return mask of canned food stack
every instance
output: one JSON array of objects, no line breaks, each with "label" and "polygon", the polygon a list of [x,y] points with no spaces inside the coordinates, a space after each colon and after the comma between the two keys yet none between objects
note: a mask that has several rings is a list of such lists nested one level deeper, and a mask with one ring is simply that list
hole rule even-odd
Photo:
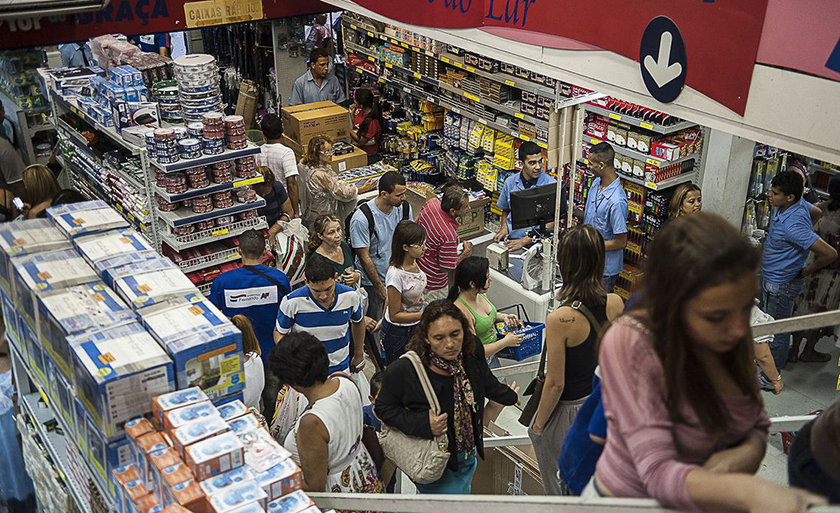
[{"label": "canned food stack", "polygon": [[155,158],[158,163],[165,164],[172,164],[179,161],[180,157],[177,145],[177,140],[175,130],[171,128],[158,128],[153,131],[154,150]]},{"label": "canned food stack", "polygon": [[231,161],[224,161],[210,165],[211,179],[214,184],[222,184],[230,182],[233,180],[233,167]]},{"label": "canned food stack", "polygon": [[152,95],[154,100],[158,102],[161,115],[161,119],[171,122],[181,122],[183,117],[179,100],[179,93],[176,80],[163,80],[155,83],[152,87]]},{"label": "canned food stack", "polygon": [[190,188],[202,188],[210,186],[210,179],[206,169],[203,165],[198,167],[190,168],[186,169],[187,178]]},{"label": "canned food stack", "polygon": [[232,115],[230,116],[226,116],[223,120],[227,145],[228,149],[235,150],[247,148],[246,130],[243,116],[237,115]]},{"label": "canned food stack", "polygon": [[223,120],[224,116],[220,113],[214,112],[205,114],[202,118],[202,135],[203,153],[207,155],[217,155],[224,152],[225,140],[225,134]]},{"label": "canned food stack", "polygon": [[255,156],[246,156],[235,160],[236,170],[236,177],[241,179],[250,178],[257,176],[257,168]]},{"label": "canned food stack", "polygon": [[213,56],[205,54],[192,54],[181,56],[174,60],[175,75],[177,79],[180,104],[184,120],[188,123],[202,121],[202,116],[209,112],[218,112],[222,111],[219,68]]},{"label": "canned food stack", "polygon": [[178,147],[181,159],[196,159],[202,157],[202,144],[200,140],[195,138],[185,138],[178,141]]}]

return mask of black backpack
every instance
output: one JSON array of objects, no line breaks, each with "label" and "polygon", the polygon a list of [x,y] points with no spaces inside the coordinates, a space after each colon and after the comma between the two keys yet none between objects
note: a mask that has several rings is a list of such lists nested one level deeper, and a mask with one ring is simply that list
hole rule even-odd
[{"label": "black backpack", "polygon": [[[345,236],[348,243],[352,246],[350,238],[350,227],[353,216],[357,210],[361,211],[364,215],[367,221],[369,229],[369,239],[372,240],[376,234],[375,230],[373,214],[367,200],[360,200],[355,209],[345,218]],[[399,207],[393,207],[402,209],[402,220],[409,220],[409,207],[406,200],[402,203]],[[377,249],[380,247],[377,244]]]}]

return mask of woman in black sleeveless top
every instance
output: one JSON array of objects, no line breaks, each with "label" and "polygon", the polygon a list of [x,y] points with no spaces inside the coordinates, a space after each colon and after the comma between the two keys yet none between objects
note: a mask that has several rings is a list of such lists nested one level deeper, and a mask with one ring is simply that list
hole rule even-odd
[{"label": "woman in black sleeveless top", "polygon": [[592,383],[597,361],[598,328],[592,326],[583,312],[588,310],[601,327],[619,316],[623,309],[623,302],[619,296],[606,293],[602,283],[605,255],[603,238],[593,226],[581,225],[570,230],[563,239],[558,257],[563,286],[557,297],[563,306],[547,315],[544,350],[548,352],[545,373],[545,383],[540,401],[529,431],[538,462],[545,491],[550,495],[561,495],[562,486],[557,475],[558,461],[564,438],[581,406],[592,391]]}]

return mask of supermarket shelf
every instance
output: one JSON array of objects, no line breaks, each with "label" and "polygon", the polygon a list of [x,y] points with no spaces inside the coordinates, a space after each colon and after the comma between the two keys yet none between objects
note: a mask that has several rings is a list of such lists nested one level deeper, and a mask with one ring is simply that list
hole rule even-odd
[{"label": "supermarket shelf", "polygon": [[555,109],[558,111],[566,108],[596,100],[607,96],[605,93],[593,92],[578,96],[564,99],[564,100],[556,104]]},{"label": "supermarket shelf", "polygon": [[834,168],[828,168],[818,165],[812,164],[809,166],[809,170],[811,173],[816,172],[820,172],[832,175],[840,175],[840,169]]},{"label": "supermarket shelf", "polygon": [[369,62],[379,62],[379,57],[377,53],[371,49],[362,46],[345,40],[344,44],[345,48],[357,54],[363,55],[368,58]]},{"label": "supermarket shelf", "polygon": [[222,251],[208,255],[203,255],[199,257],[179,262],[178,264],[183,273],[188,273],[229,262],[239,260],[241,256],[237,248],[228,248]]},{"label": "supermarket shelf", "polygon": [[197,159],[184,159],[172,164],[162,164],[151,158],[149,160],[151,165],[166,172],[171,172],[183,170],[194,167],[199,167],[252,155],[259,154],[261,151],[259,147],[249,142],[246,148],[238,150],[233,150],[225,149],[224,153],[217,155],[207,155]]},{"label": "supermarket shelf", "polygon": [[831,198],[828,192],[821,189],[815,188],[813,188],[813,189],[817,195],[821,198],[826,200],[830,200]]},{"label": "supermarket shelf", "polygon": [[684,173],[672,178],[658,182],[649,182],[645,180],[621,174],[617,175],[623,180],[624,180],[641,185],[651,190],[663,190],[684,183],[693,181],[697,176],[697,171],[692,171],[690,172]]},{"label": "supermarket shelf", "polygon": [[237,222],[227,228],[217,228],[191,234],[178,236],[161,230],[160,236],[163,242],[164,242],[176,251],[180,251],[229,238],[238,236],[250,229],[262,230],[268,228],[265,218],[259,216],[254,218]]},{"label": "supermarket shelf", "polygon": [[45,124],[47,125],[43,125],[29,128],[30,132],[31,135],[45,131],[55,131],[56,129],[55,125],[49,124]]},{"label": "supermarket shelf", "polygon": [[[633,158],[633,159],[640,160],[656,167],[666,167],[674,164],[681,163],[688,160],[700,158],[700,154],[696,153],[688,155],[672,161],[648,154],[641,153],[626,147],[612,145],[615,153]],[[605,141],[599,139],[584,136],[584,144],[589,144],[594,145]]]},{"label": "supermarket shelf", "polygon": [[227,216],[264,207],[267,203],[261,198],[256,201],[248,203],[237,203],[232,207],[220,209],[215,209],[209,212],[202,214],[198,214],[194,213],[188,208],[183,207],[178,210],[172,212],[158,211],[158,217],[171,227],[179,227],[224,216]]},{"label": "supermarket shelf", "polygon": [[[400,87],[407,93],[435,104],[453,112],[478,122],[493,129],[525,141],[531,141],[532,139],[510,128],[492,121],[489,121],[461,108],[456,106],[452,103],[413,86],[408,85],[398,81],[390,81]],[[534,142],[539,146],[543,148],[547,148],[547,143],[535,139]]]},{"label": "supermarket shelf", "polygon": [[59,105],[68,110],[88,123],[117,144],[135,155],[139,155],[142,149],[127,142],[119,134],[114,127],[106,127],[90,117],[77,107],[76,99],[70,98],[66,98],[55,91],[50,91],[50,95],[55,104]]},{"label": "supermarket shelf", "polygon": [[347,67],[356,71],[357,73],[362,74],[367,74],[373,77],[379,78],[379,74],[369,70],[363,67],[349,64],[346,64]]},{"label": "supermarket shelf", "polygon": [[212,282],[208,283],[206,283],[202,284],[197,287],[198,289],[203,295],[208,296],[210,295],[212,284]]},{"label": "supermarket shelf", "polygon": [[668,134],[696,126],[698,124],[687,121],[683,121],[669,126],[665,126],[655,123],[649,123],[637,118],[625,115],[620,115],[603,108],[589,104],[585,104],[585,110],[614,120],[623,122],[633,126],[644,128],[662,134]]},{"label": "supermarket shelf", "polygon": [[214,184],[207,187],[195,189],[191,189],[184,193],[170,194],[160,188],[156,185],[152,185],[152,189],[157,195],[162,197],[171,203],[197,197],[204,196],[209,194],[227,191],[246,186],[262,183],[264,180],[262,174],[252,178],[240,179],[236,181],[223,184]]}]

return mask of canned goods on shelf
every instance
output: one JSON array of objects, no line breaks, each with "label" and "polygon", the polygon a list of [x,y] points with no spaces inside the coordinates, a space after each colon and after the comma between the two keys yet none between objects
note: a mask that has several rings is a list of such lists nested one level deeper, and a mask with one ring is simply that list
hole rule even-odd
[{"label": "canned goods on shelf", "polygon": [[166,189],[167,193],[172,194],[178,194],[187,192],[189,188],[186,183],[182,184],[167,184]]},{"label": "canned goods on shelf", "polygon": [[176,163],[180,161],[180,157],[177,153],[171,156],[167,155],[163,155],[159,154],[155,156],[158,163],[163,164],[172,164]]},{"label": "canned goods on shelf", "polygon": [[202,136],[204,125],[198,121],[193,123],[189,123],[187,126],[188,133],[190,137],[198,139]]},{"label": "canned goods on shelf", "polygon": [[169,202],[163,198],[158,196],[157,198],[158,208],[159,210],[168,212],[172,211],[176,211],[180,206],[179,202]]},{"label": "canned goods on shelf", "polygon": [[236,176],[238,178],[243,179],[257,177],[258,173],[256,169],[245,170],[241,170],[237,169]]},{"label": "canned goods on shelf", "polygon": [[188,135],[186,127],[182,126],[177,126],[173,128],[175,135],[176,140],[180,141],[181,140],[185,139],[189,136]]},{"label": "canned goods on shelf", "polygon": [[215,223],[216,221],[216,226],[221,227],[231,224],[233,224],[236,220],[235,216],[234,215],[230,215],[228,216],[222,216],[218,218],[216,218]]},{"label": "canned goods on shelf", "polygon": [[258,213],[254,210],[244,212],[236,214],[237,218],[241,221],[257,217]]},{"label": "canned goods on shelf", "polygon": [[251,155],[252,156],[248,156],[242,157],[235,159],[235,164],[236,162],[237,167],[242,166],[247,166],[251,165],[256,166],[256,161],[255,157]]},{"label": "canned goods on shelf", "polygon": [[170,128],[159,128],[154,130],[154,137],[155,141],[163,141],[174,140],[176,139],[174,130]]},{"label": "canned goods on shelf", "polygon": [[204,153],[200,150],[197,151],[183,152],[182,151],[180,155],[182,159],[187,160],[197,159],[202,157]]},{"label": "canned goods on shelf", "polygon": [[194,224],[197,231],[203,231],[213,229],[217,226],[215,220],[208,220],[206,221],[202,221]]},{"label": "canned goods on shelf", "polygon": [[202,145],[201,141],[196,138],[184,138],[178,142],[179,150],[184,151],[197,151],[201,149]]},{"label": "canned goods on shelf", "polygon": [[177,227],[172,228],[172,233],[176,235],[185,235],[193,233],[196,231],[195,225],[190,224],[192,225],[188,225]]},{"label": "canned goods on shelf", "polygon": [[175,150],[177,153],[177,144],[175,140],[169,140],[165,141],[157,141],[153,144],[156,151],[166,153],[170,150]]},{"label": "canned goods on shelf", "polygon": [[230,128],[243,127],[244,129],[244,117],[240,115],[232,115],[223,117],[223,122],[226,128]]},{"label": "canned goods on shelf", "polygon": [[233,163],[229,160],[226,161],[224,161],[213,163],[212,165],[212,169],[217,170],[224,170],[231,169]]},{"label": "canned goods on shelf", "polygon": [[202,133],[204,141],[223,141],[225,136],[224,131],[220,130],[210,130],[205,128]]},{"label": "canned goods on shelf", "polygon": [[205,177],[199,178],[190,178],[189,181],[190,188],[197,189],[208,187],[210,186],[210,182],[209,178]]},{"label": "canned goods on shelf", "polygon": [[247,148],[247,141],[245,140],[241,140],[243,141],[235,142],[231,141],[227,143],[227,148],[231,150],[238,150]]},{"label": "canned goods on shelf", "polygon": [[245,128],[234,128],[232,129],[227,129],[226,128],[225,133],[227,137],[237,137],[242,136],[243,138],[246,134],[246,132]]},{"label": "canned goods on shelf", "polygon": [[231,182],[233,178],[232,174],[229,172],[225,172],[221,173],[214,173],[212,177],[212,182],[216,184],[223,184]]},{"label": "canned goods on shelf", "polygon": [[224,147],[220,147],[216,148],[212,147],[205,147],[202,152],[206,155],[216,155],[223,154],[224,152]]},{"label": "canned goods on shelf", "polygon": [[210,112],[212,113],[207,113],[202,116],[202,122],[205,128],[210,127],[221,127],[223,124],[223,114],[216,112]]}]

